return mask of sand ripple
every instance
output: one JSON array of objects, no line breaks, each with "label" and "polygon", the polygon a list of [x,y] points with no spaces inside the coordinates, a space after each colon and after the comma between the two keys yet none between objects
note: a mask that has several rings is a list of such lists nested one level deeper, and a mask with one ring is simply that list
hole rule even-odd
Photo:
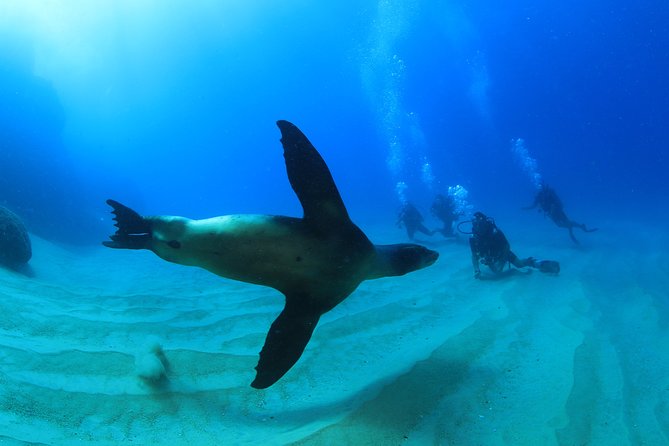
[{"label": "sand ripple", "polygon": [[[501,281],[472,281],[464,245],[443,245],[441,262],[431,268],[406,277],[364,283],[350,299],[324,316],[301,361],[278,384],[263,392],[249,388],[266,331],[282,307],[282,296],[272,290],[225,281],[198,270],[167,265],[151,256],[97,250],[84,253],[68,252],[37,239],[33,279],[0,270],[0,443],[65,444],[92,442],[107,444],[389,444],[628,445],[669,443],[669,306],[665,290],[669,287],[665,255],[650,249],[621,253],[602,245],[592,254],[559,245],[552,252],[566,267],[558,279],[535,274],[513,276]],[[154,367],[155,379],[146,379],[146,368]]]}]

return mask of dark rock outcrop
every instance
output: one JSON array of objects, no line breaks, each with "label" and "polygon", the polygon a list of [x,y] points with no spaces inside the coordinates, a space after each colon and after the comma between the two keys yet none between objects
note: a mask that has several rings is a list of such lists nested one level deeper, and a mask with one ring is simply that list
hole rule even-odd
[{"label": "dark rock outcrop", "polygon": [[21,219],[15,214],[6,208],[0,206],[0,265],[12,268],[18,268],[27,263],[32,256],[31,242],[27,231]]}]

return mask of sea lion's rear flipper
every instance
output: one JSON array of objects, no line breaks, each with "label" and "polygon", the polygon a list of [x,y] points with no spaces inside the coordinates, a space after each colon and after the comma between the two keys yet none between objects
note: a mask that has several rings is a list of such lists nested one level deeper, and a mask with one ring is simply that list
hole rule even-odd
[{"label": "sea lion's rear flipper", "polygon": [[285,308],[271,326],[260,354],[260,358],[256,367],[257,375],[251,386],[257,389],[263,389],[272,385],[277,381],[295,364],[302,354],[318,322],[321,313],[312,309],[303,296],[287,296]]},{"label": "sea lion's rear flipper", "polygon": [[112,219],[116,221],[115,226],[118,228],[115,234],[110,237],[112,241],[104,241],[103,245],[111,248],[124,249],[146,249],[151,239],[151,230],[150,223],[139,214],[126,206],[114,200],[109,199],[105,202],[113,208],[112,213],[116,216]]},{"label": "sea lion's rear flipper", "polygon": [[349,217],[344,204],[329,170],[326,164],[320,155],[304,134],[294,125],[287,121],[281,120],[276,122],[282,134],[281,142],[283,146],[288,178],[303,208],[305,221],[318,225],[323,225],[327,227],[349,221]]}]

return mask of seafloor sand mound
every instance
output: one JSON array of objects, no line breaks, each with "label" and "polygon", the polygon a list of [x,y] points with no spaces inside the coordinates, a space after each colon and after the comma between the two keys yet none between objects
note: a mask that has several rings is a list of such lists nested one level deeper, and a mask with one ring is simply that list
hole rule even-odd
[{"label": "seafloor sand mound", "polygon": [[[513,275],[503,280],[473,281],[466,243],[439,242],[440,260],[435,266],[405,277],[366,282],[348,300],[324,317],[300,362],[276,385],[261,392],[249,387],[267,329],[282,306],[281,296],[273,290],[224,280],[203,271],[168,264],[147,253],[128,253],[100,249],[73,253],[35,238],[32,279],[4,270],[0,271],[0,441],[52,444],[96,443],[109,444],[310,444],[606,445],[667,444],[669,440],[669,267],[666,235],[657,233],[618,245],[623,228],[615,235],[598,234],[582,249],[567,244],[561,232],[524,236],[525,246],[514,237],[514,247],[519,255],[541,255],[560,260],[564,269],[558,278],[535,273]],[[370,231],[380,243],[392,238]],[[529,246],[541,238],[541,253]]]}]

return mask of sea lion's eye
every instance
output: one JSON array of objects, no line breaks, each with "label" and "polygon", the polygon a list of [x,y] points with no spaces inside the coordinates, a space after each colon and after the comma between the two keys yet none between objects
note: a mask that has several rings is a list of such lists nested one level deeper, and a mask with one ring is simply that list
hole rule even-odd
[{"label": "sea lion's eye", "polygon": [[180,242],[179,242],[176,240],[172,240],[168,242],[167,241],[167,245],[175,249],[179,249],[181,246]]}]

